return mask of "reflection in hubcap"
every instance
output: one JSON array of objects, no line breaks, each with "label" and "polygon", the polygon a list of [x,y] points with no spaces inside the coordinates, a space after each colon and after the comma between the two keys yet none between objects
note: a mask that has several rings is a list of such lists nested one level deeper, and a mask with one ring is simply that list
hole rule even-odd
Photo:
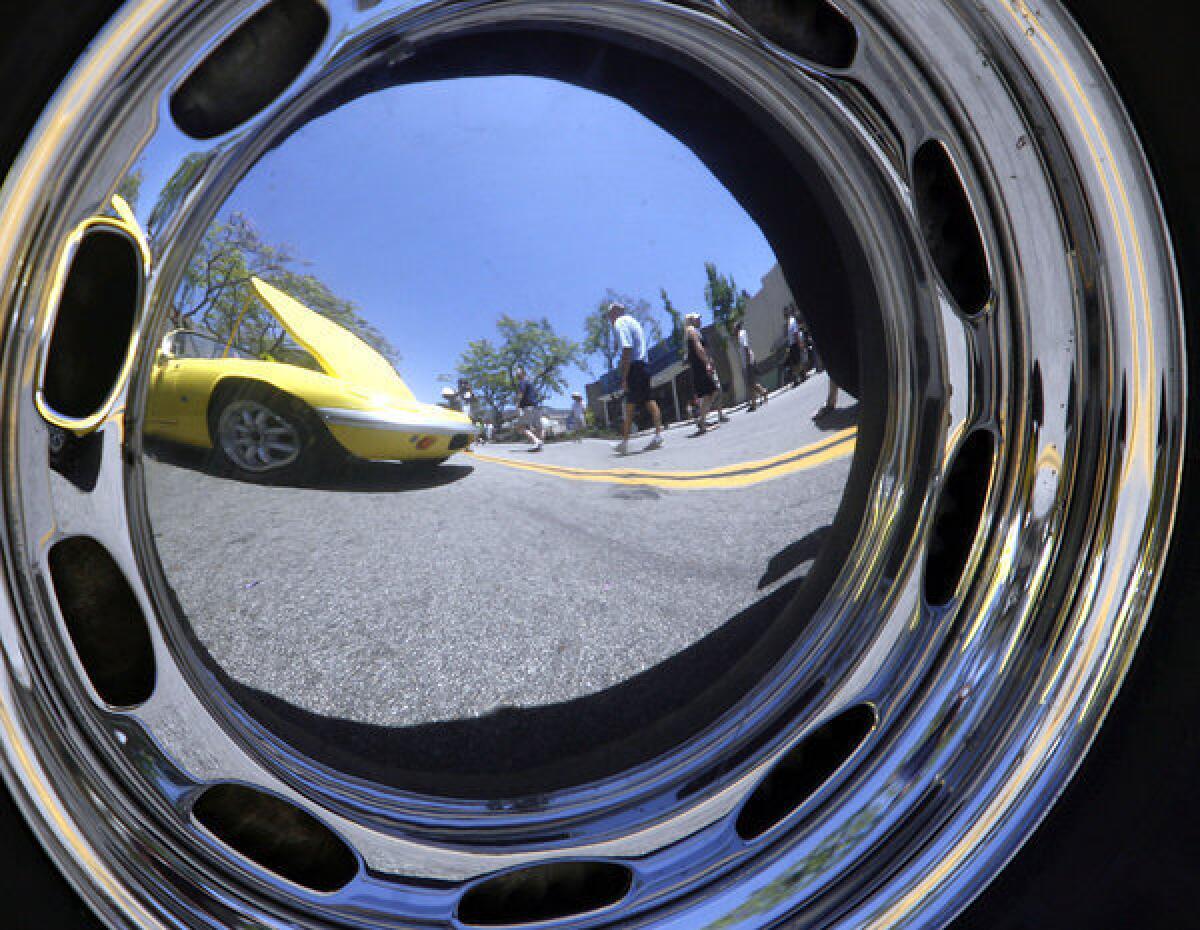
[{"label": "reflection in hubcap", "polygon": [[254,472],[262,472],[287,466],[296,460],[300,453],[300,443],[295,427],[288,421],[261,404],[253,401],[238,401],[224,408],[220,416],[218,431],[223,451],[238,467]]},{"label": "reflection in hubcap", "polygon": [[[968,5],[928,0],[753,2],[281,0],[193,5],[131,0],[53,105],[0,206],[0,304],[6,566],[13,590],[0,603],[6,777],[50,849],[91,903],[138,926],[520,926],[554,920],[605,927],[936,926],[958,912],[1020,845],[1074,770],[1114,696],[1146,618],[1170,533],[1183,434],[1179,298],[1159,208],[1134,135],[1093,54],[1056,3]],[[96,327],[98,304],[122,325]]]},{"label": "reflection in hubcap", "polygon": [[[216,214],[169,316],[230,349],[150,388],[151,408],[171,407],[170,391],[202,394],[212,380],[250,371],[323,415],[333,438],[354,461],[318,461],[316,482],[266,487],[230,482],[168,454],[146,463],[150,515],[166,577],[198,642],[243,705],[291,743],[345,770],[432,793],[536,793],[609,775],[679,745],[744,696],[748,684],[772,666],[806,626],[808,608],[790,612],[831,531],[854,454],[858,404],[835,390],[777,258],[751,217],[688,149],[627,105],[587,90],[544,78],[498,76],[414,84],[368,96],[311,122],[256,164]],[[289,464],[300,452],[295,427],[255,400],[226,405],[218,428],[226,455],[257,473]],[[308,293],[324,329],[277,313],[249,282],[198,302],[192,285],[211,265],[265,266],[269,254],[279,289]],[[453,412],[465,414],[480,442],[434,471],[415,472],[404,459],[428,439],[415,422]],[[645,373],[648,404],[621,385],[625,331],[634,335],[628,369]],[[361,371],[373,358],[391,369],[391,393],[379,398]],[[362,353],[363,366],[330,364],[350,346]],[[315,165],[324,165],[322,184],[297,200]],[[303,265],[275,243],[303,243]],[[629,309],[616,323],[607,314],[614,301]]]}]

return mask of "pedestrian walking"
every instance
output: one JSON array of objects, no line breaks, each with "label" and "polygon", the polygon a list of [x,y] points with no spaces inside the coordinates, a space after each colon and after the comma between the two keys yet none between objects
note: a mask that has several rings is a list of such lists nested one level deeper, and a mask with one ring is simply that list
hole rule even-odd
[{"label": "pedestrian walking", "polygon": [[635,409],[641,407],[649,413],[656,433],[645,448],[646,452],[663,445],[662,420],[657,402],[652,399],[648,357],[648,348],[644,332],[640,324],[622,304],[614,302],[609,305],[609,320],[615,331],[621,352],[620,365],[621,386],[625,396],[621,441],[616,447],[617,454],[628,454],[628,442]]},{"label": "pedestrian walking", "polygon": [[757,407],[757,403],[760,398],[764,405],[769,401],[769,393],[763,386],[756,381],[755,370],[755,358],[745,326],[740,321],[735,324],[734,328],[738,339],[740,356],[743,367],[744,377],[749,396],[748,411],[754,411]]},{"label": "pedestrian walking", "polygon": [[815,344],[810,331],[807,327],[802,327],[802,341],[806,356],[806,368],[816,373],[820,373],[825,369],[819,353],[817,352]]},{"label": "pedestrian walking", "polygon": [[685,336],[688,362],[691,369],[694,395],[697,399],[698,405],[696,421],[698,433],[702,434],[708,431],[707,414],[718,393],[718,384],[715,377],[715,370],[700,329],[700,314],[690,313],[685,316],[686,327]]},{"label": "pedestrian walking", "polygon": [[787,315],[787,353],[785,359],[785,364],[791,375],[791,385],[794,387],[807,379],[807,369],[806,350],[802,330],[794,311],[788,310]]},{"label": "pedestrian walking", "polygon": [[567,419],[567,428],[574,433],[575,442],[582,442],[582,434],[586,424],[586,417],[581,392],[572,392],[573,403]]},{"label": "pedestrian walking", "polygon": [[828,383],[827,393],[825,401],[822,406],[816,409],[812,415],[812,419],[816,421],[821,419],[834,412],[837,406],[839,395],[839,388],[831,376],[826,372]]},{"label": "pedestrian walking", "polygon": [[522,367],[518,367],[514,372],[517,384],[518,425],[534,445],[530,452],[540,452],[543,447],[543,430],[541,418],[541,407],[535,388]]},{"label": "pedestrian walking", "polygon": [[[719,424],[729,422],[729,418],[724,411],[725,390],[720,378],[720,374],[714,363],[712,377],[716,387],[716,391],[711,409],[715,410]],[[702,328],[699,328],[699,335],[705,350],[709,351],[708,345]],[[709,357],[713,357],[710,352]]]},{"label": "pedestrian walking", "polygon": [[826,398],[823,404],[812,413],[812,420],[819,420],[834,412],[836,409],[839,397],[839,387],[823,364],[809,333],[805,330],[802,335],[813,365],[813,370],[819,373],[824,371],[828,381]]}]

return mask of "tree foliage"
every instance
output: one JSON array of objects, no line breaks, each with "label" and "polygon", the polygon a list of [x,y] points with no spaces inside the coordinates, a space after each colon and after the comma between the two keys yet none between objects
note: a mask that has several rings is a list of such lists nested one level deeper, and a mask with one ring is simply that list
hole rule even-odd
[{"label": "tree foliage", "polygon": [[210,226],[186,270],[173,307],[174,324],[202,331],[224,342],[233,338],[234,346],[258,357],[307,366],[313,364],[308,353],[293,343],[277,319],[259,299],[251,284],[252,277],[261,277],[304,305],[354,333],[395,364],[399,358],[385,336],[363,316],[355,303],[338,296],[315,275],[301,271],[299,262],[288,247],[274,245],[264,240],[251,221],[242,214],[236,213]]},{"label": "tree foliage", "polygon": [[612,302],[622,303],[643,327],[649,344],[653,344],[662,338],[662,328],[650,303],[644,299],[622,294],[608,288],[604,297],[586,317],[584,323],[585,336],[582,344],[583,368],[589,371],[586,360],[598,355],[604,364],[604,371],[614,369],[621,353],[615,332],[608,318],[608,307]]},{"label": "tree foliage", "polygon": [[516,368],[523,368],[541,398],[563,392],[567,388],[566,369],[573,364],[578,364],[582,358],[580,345],[557,334],[548,320],[518,320],[508,315],[502,315],[496,324],[498,340],[483,338],[469,342],[459,359],[457,373],[468,381],[475,395],[489,412],[493,423],[501,422],[503,409],[515,401]]},{"label": "tree foliage", "polygon": [[733,325],[744,318],[750,297],[746,291],[738,289],[733,277],[720,274],[714,262],[705,262],[706,280],[705,301],[714,322],[727,335],[732,335]]},{"label": "tree foliage", "polygon": [[513,392],[512,378],[505,366],[501,353],[491,339],[485,338],[470,342],[460,357],[457,368],[460,376],[467,379],[475,396],[488,413],[488,419],[498,426],[502,419],[502,412]]},{"label": "tree foliage", "polygon": [[136,210],[144,178],[142,170],[137,170],[126,175],[119,184],[116,192],[132,209]]},{"label": "tree foliage", "polygon": [[664,310],[671,322],[671,345],[682,354],[685,349],[685,343],[686,329],[685,314],[675,308],[665,288],[660,288],[660,296],[663,304]]},{"label": "tree foliage", "polygon": [[150,213],[147,223],[147,232],[152,240],[157,239],[165,223],[176,214],[179,207],[193,189],[210,162],[211,155],[203,153],[193,153],[183,159],[160,193]]}]

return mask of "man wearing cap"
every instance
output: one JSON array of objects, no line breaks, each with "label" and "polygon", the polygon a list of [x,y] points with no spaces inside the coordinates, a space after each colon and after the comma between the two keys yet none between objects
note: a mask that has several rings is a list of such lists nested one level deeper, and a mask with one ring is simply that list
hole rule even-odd
[{"label": "man wearing cap", "polygon": [[578,443],[582,441],[582,433],[586,425],[586,417],[582,400],[582,394],[577,391],[572,393],[573,404],[567,418],[567,429],[575,433],[575,439]]},{"label": "man wearing cap", "polygon": [[625,395],[622,439],[615,450],[618,455],[628,454],[628,440],[635,407],[642,406],[649,412],[655,429],[655,435],[645,448],[646,452],[661,447],[663,443],[661,414],[658,405],[651,397],[651,390],[647,344],[642,327],[622,304],[614,302],[609,305],[608,317],[614,328],[621,351],[620,368],[622,389]]}]

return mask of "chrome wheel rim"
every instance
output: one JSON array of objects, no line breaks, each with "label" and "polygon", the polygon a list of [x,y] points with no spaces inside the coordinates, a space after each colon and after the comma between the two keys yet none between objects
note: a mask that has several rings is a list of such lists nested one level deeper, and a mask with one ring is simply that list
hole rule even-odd
[{"label": "chrome wheel rim", "polygon": [[[0,241],[4,313],[5,549],[11,600],[2,607],[5,778],[52,854],[94,908],[114,926],[201,926],[212,917],[271,926],[462,925],[462,900],[493,876],[542,863],[619,863],[631,886],[607,906],[563,919],[584,926],[764,927],[784,918],[842,926],[939,925],[963,907],[1030,833],[1079,763],[1120,683],[1144,625],[1167,547],[1179,478],[1184,410],[1182,323],[1170,247],[1148,170],[1119,102],[1082,37],[1057,5],[1033,11],[1021,1],[969,12],[932,0],[845,4],[856,41],[851,60],[823,63],[773,41],[749,5],[696,2],[345,3],[328,4],[329,27],[295,80],[245,121],[205,141],[182,132],[170,107],[170,92],[247,14],[242,4],[131,3],[100,38],[58,95],[4,187]],[[137,328],[151,331],[185,254],[237,177],[293,127],[303,107],[384,48],[394,56],[451,33],[531,24],[588,30],[668,48],[736,84],[818,163],[862,245],[881,299],[888,385],[887,422],[854,552],[824,600],[812,633],[731,715],[666,758],[604,782],[498,805],[382,791],[302,758],[245,716],[188,656],[149,538],[136,445],[125,415],[136,418],[149,341],[132,342],[126,372],[93,418],[104,454],[94,489],[85,493],[47,472],[45,448],[81,423],[41,401],[56,278],[81,224],[116,220],[110,198],[138,157],[163,189],[183,163],[199,167],[184,195],[151,223]],[[156,672],[152,693],[133,706],[114,706],[87,685],[65,633],[49,556],[58,542],[83,535],[107,550],[147,619]],[[355,874],[332,893],[296,886],[218,841],[195,820],[193,803],[209,785],[253,785],[325,823],[353,852]],[[986,298],[964,308],[933,257],[912,182],[914,154],[931,138],[947,150],[977,221],[988,273]],[[799,809],[752,838],[738,834],[738,814],[777,762],[812,732],[851,707],[870,708],[875,722],[864,742]],[[929,558],[956,460],[976,435],[995,450],[975,477],[982,515],[943,597],[929,603]]]},{"label": "chrome wheel rim", "polygon": [[218,438],[224,454],[238,468],[254,473],[263,473],[283,468],[295,462],[300,454],[300,437],[292,423],[257,401],[244,400],[231,403],[222,410],[218,420]]}]

